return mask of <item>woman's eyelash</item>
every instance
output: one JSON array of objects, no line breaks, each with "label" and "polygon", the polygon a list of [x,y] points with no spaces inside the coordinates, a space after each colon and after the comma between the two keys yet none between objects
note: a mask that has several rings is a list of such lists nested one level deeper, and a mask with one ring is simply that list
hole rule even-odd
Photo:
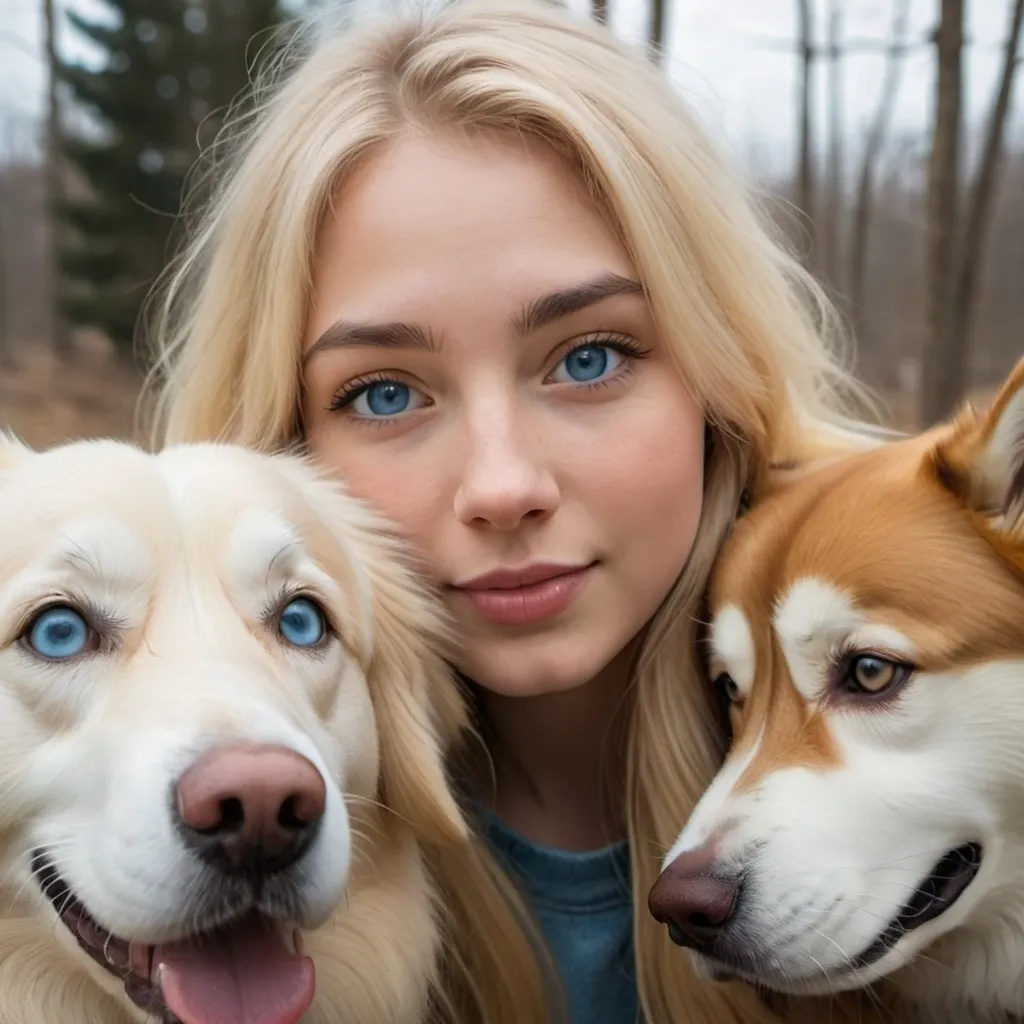
[{"label": "woman's eyelash", "polygon": [[650,355],[650,350],[642,347],[633,339],[625,336],[615,335],[607,335],[580,339],[575,342],[562,353],[559,362],[575,352],[587,348],[599,348],[604,347],[612,349],[623,355],[638,359],[643,359]]},{"label": "woman's eyelash", "polygon": [[371,373],[347,382],[341,386],[332,398],[327,411],[338,411],[350,405],[362,394],[375,384],[382,383],[398,383],[394,376],[383,373]]},{"label": "woman's eyelash", "polygon": [[[605,335],[580,339],[564,350],[560,358],[559,362],[576,352],[588,348],[609,348],[624,356],[634,359],[644,359],[650,354],[650,350],[645,349],[633,339],[619,335]],[[342,385],[332,398],[328,408],[328,412],[336,412],[346,408],[356,401],[359,397],[375,384],[400,383],[395,376],[380,372],[374,372],[349,381]],[[607,383],[602,379],[591,382],[578,382],[578,386],[598,386]]]}]

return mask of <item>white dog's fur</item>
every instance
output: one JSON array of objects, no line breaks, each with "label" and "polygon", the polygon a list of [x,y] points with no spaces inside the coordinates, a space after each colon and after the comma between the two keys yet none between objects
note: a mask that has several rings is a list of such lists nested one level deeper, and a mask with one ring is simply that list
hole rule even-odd
[{"label": "white dog's fur", "polygon": [[[260,455],[230,446],[189,445],[154,455],[111,441],[81,442],[38,454],[3,438],[0,457],[0,1024],[123,1024],[148,1018],[125,994],[124,982],[86,956],[44,895],[31,867],[33,851],[43,851],[95,921],[123,940],[152,945],[190,935],[215,901],[218,878],[189,851],[172,825],[170,794],[176,779],[205,752],[229,744],[275,744],[303,754],[327,780],[326,810],[317,837],[288,879],[291,904],[284,935],[297,925],[316,966],[316,999],[304,1023],[416,1024],[423,1018],[436,967],[439,915],[420,844],[462,842],[465,824],[447,789],[440,750],[463,725],[461,701],[442,656],[443,632],[432,601],[415,583],[380,522],[298,459]],[[70,603],[98,632],[98,648],[63,662],[44,661],[27,648],[24,634],[41,607]],[[282,601],[297,594],[313,596],[327,615],[330,635],[316,652],[289,646],[274,625]]]},{"label": "white dog's fur", "polygon": [[[672,868],[706,855],[703,879],[742,877],[740,894],[714,946],[692,954],[707,975],[743,977],[785,994],[824,994],[874,985],[883,1018],[961,1024],[1024,1017],[1024,376],[1022,362],[985,416],[967,410],[955,423],[875,450],[778,470],[738,524],[720,557],[710,591],[709,676],[726,687],[734,738],[729,757],[667,855],[650,903],[657,918],[670,921],[691,881]],[[901,934],[874,962],[858,967],[855,961],[878,939],[947,852],[970,842],[981,846],[980,870],[943,912]],[[855,661],[862,654],[885,659],[890,688],[873,697],[860,684],[879,664]]]}]

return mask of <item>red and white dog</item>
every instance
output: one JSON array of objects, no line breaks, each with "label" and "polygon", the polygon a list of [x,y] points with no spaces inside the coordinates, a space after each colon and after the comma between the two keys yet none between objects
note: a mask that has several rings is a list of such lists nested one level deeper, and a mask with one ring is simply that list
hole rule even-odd
[{"label": "red and white dog", "polygon": [[885,977],[878,994],[901,1005],[896,1019],[962,1024],[1024,1016],[1024,362],[1019,364],[985,415],[967,410],[954,421],[912,439],[774,471],[734,530],[719,559],[710,590],[709,674],[728,705],[734,741],[726,761],[668,854],[649,901],[651,911],[694,956],[706,975],[739,977],[784,994],[824,994],[865,987]]}]

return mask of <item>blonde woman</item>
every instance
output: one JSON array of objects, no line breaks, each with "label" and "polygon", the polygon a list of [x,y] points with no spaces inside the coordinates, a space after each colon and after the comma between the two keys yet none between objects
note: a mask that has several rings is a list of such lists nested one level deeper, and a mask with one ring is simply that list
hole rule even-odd
[{"label": "blonde woman", "polygon": [[234,133],[230,163],[168,285],[160,326],[163,440],[220,439],[272,447],[299,442],[414,539],[460,630],[462,672],[475,705],[487,756],[461,755],[452,770],[480,827],[472,849],[435,858],[453,928],[442,1001],[457,1024],[537,1024],[558,1018],[564,1003],[577,1024],[704,1022],[769,1020],[769,1011],[746,989],[699,982],[644,906],[661,859],[719,763],[724,737],[695,649],[698,605],[713,556],[757,467],[808,442],[853,442],[869,433],[845,414],[838,395],[850,384],[827,345],[830,310],[816,287],[775,241],[687,108],[654,68],[601,27],[544,2],[467,0],[425,15],[387,15],[317,38],[286,62]]}]

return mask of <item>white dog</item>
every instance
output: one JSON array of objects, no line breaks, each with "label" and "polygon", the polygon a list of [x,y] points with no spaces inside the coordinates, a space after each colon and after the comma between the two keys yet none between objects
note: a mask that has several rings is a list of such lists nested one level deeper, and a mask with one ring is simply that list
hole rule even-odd
[{"label": "white dog", "polygon": [[859,988],[886,977],[876,994],[895,1019],[962,1023],[1024,1019],[1024,361],[985,415],[971,413],[916,438],[779,471],[734,530],[715,571],[710,596],[709,671],[730,708],[734,740],[729,757],[664,861],[662,875],[650,894],[650,910],[710,973],[735,975],[783,993],[825,993]]},{"label": "white dog", "polygon": [[0,1018],[1,1024],[119,1024],[153,1018],[190,1024],[418,1024],[425,1014],[436,967],[439,913],[420,844],[461,843],[465,825],[446,785],[440,752],[463,725],[461,700],[442,656],[443,633],[429,594],[418,586],[375,517],[297,459],[258,455],[233,446],[189,445],[154,455],[109,441],[81,442],[38,454],[5,439],[0,449]]}]

